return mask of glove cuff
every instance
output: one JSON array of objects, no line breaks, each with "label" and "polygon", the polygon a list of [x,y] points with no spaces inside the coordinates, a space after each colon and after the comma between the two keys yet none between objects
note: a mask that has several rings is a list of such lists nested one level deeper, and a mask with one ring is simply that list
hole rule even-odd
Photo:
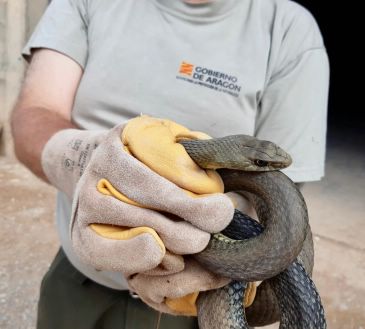
[{"label": "glove cuff", "polygon": [[74,129],[66,129],[58,132],[52,136],[46,144],[42,152],[41,161],[42,168],[46,176],[51,184],[66,194],[70,198],[72,198],[75,187],[90,160],[92,153],[99,144],[104,138],[106,132],[102,131],[90,131]]}]

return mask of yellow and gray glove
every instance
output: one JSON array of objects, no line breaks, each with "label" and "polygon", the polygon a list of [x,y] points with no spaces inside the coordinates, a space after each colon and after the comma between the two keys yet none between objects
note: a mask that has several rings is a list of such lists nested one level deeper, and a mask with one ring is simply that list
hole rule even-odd
[{"label": "yellow and gray glove", "polygon": [[114,128],[107,133],[72,130],[63,131],[55,135],[46,146],[42,159],[46,174],[52,183],[71,197],[78,179],[82,176],[75,193],[71,226],[71,236],[74,248],[81,259],[99,269],[119,271],[127,277],[131,288],[149,305],[161,311],[174,314],[196,315],[195,302],[199,292],[224,286],[230,280],[211,273],[190,258],[184,259],[182,255],[197,253],[205,248],[210,238],[210,233],[218,232],[228,225],[233,215],[233,206],[228,197],[223,194],[223,185],[219,176],[213,171],[202,170],[190,158],[178,141],[185,138],[210,138],[204,134],[191,131],[171,121],[142,116]]},{"label": "yellow and gray glove", "polygon": [[70,198],[71,200],[77,183],[84,172],[90,160],[92,153],[100,143],[106,136],[106,131],[92,131],[73,129],[66,129],[58,132],[49,139],[42,153],[41,162],[43,170],[51,184],[64,193]]},{"label": "yellow and gray glove", "polygon": [[[188,257],[184,257],[185,265],[183,270],[177,273],[162,275],[152,275],[141,273],[128,278],[128,283],[132,291],[138,294],[144,302],[153,308],[161,312],[175,315],[196,316],[197,312],[196,302],[200,293],[212,289],[217,289],[226,285],[230,282],[230,279],[222,277],[209,271],[193,259]],[[246,289],[244,299],[242,302],[246,308],[251,305],[254,299],[256,292],[256,283],[249,283]]]},{"label": "yellow and gray glove", "polygon": [[150,272],[166,274],[180,272],[184,265],[181,255],[198,253],[207,246],[211,233],[220,231],[226,227],[232,219],[234,210],[233,204],[227,196],[223,194],[223,184],[219,175],[214,171],[205,171],[198,167],[187,154],[183,146],[176,142],[181,138],[208,138],[205,134],[191,132],[187,129],[171,121],[142,116],[129,121],[112,129],[94,152],[89,163],[76,188],[75,193],[71,226],[71,237],[74,249],[83,261],[99,269],[123,272],[126,277],[137,273]]}]

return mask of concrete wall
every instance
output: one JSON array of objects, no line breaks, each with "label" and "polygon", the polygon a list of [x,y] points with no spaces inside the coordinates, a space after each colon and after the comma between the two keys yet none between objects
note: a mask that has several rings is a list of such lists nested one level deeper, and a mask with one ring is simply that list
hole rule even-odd
[{"label": "concrete wall", "polygon": [[27,4],[26,17],[26,34],[27,38],[28,38],[39,20],[43,13],[49,1],[47,0],[27,0],[28,6]]},{"label": "concrete wall", "polygon": [[45,8],[48,0],[0,0],[0,155],[4,155],[13,156],[9,125],[9,116],[17,97],[23,79],[25,64],[21,57],[21,50],[25,42]]}]

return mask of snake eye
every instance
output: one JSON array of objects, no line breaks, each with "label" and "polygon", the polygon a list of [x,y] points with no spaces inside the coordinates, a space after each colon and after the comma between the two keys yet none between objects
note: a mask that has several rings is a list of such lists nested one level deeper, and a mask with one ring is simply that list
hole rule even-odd
[{"label": "snake eye", "polygon": [[255,165],[257,165],[259,167],[264,167],[268,165],[268,162],[263,160],[258,159],[254,161]]}]

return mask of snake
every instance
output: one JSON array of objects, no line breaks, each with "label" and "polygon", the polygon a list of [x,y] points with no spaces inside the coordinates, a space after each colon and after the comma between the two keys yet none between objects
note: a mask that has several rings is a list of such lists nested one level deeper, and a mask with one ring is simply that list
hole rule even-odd
[{"label": "snake", "polygon": [[[280,320],[280,329],[326,329],[326,323],[324,311],[319,294],[311,278],[313,266],[313,240],[309,224],[307,207],[303,196],[294,182],[281,171],[292,163],[290,155],[273,142],[246,135],[233,135],[205,140],[184,140],[180,141],[188,154],[200,168],[217,170],[223,180],[225,192],[234,191],[244,195],[252,204],[256,211],[259,223],[236,209],[232,220],[228,227],[220,233],[212,234],[208,246],[193,257],[212,272],[232,279],[231,283],[222,288],[201,293],[197,301],[199,329],[244,329],[250,326],[263,326]],[[258,287],[254,303],[246,309],[241,304],[248,282],[263,281]]]}]

